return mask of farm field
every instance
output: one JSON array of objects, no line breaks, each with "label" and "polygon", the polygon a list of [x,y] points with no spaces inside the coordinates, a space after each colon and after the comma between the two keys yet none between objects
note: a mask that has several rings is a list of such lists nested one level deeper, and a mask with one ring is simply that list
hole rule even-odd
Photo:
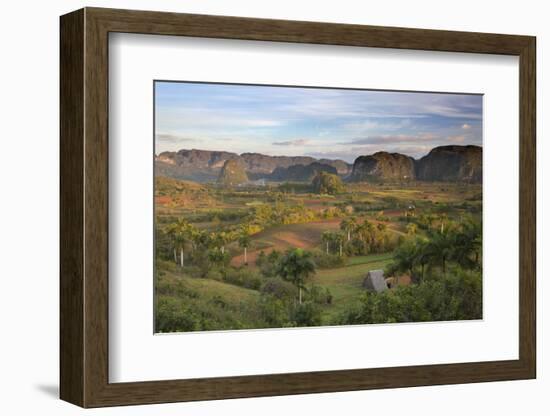
[{"label": "farm field", "polygon": [[[287,192],[281,183],[270,183],[263,187],[222,187],[214,183],[204,184],[157,177],[155,198],[156,220],[156,330],[162,332],[329,325],[367,323],[349,316],[364,305],[367,297],[374,298],[364,287],[365,278],[370,271],[383,270],[389,290],[382,295],[386,297],[417,286],[421,281],[435,281],[444,272],[438,261],[425,262],[421,279],[419,264],[408,267],[400,259],[399,249],[411,241],[427,240],[438,230],[448,228],[459,229],[462,223],[481,224],[481,186],[473,184],[426,183],[366,184],[346,184],[345,191],[332,195],[320,195],[310,191]],[[283,261],[298,249],[313,265],[313,270],[298,284],[290,278],[284,278],[278,269]],[[468,255],[476,265],[469,268],[480,278],[480,251]],[[463,272],[464,267],[451,259],[447,267],[455,276]],[[394,284],[396,275],[400,285]]]}]

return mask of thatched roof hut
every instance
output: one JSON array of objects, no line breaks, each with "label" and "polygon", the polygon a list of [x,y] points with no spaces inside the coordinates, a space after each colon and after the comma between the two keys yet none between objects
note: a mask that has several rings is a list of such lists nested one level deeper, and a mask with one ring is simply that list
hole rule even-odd
[{"label": "thatched roof hut", "polygon": [[379,293],[389,290],[384,278],[384,274],[383,270],[370,270],[367,274],[363,282],[363,287],[367,290],[373,292]]}]

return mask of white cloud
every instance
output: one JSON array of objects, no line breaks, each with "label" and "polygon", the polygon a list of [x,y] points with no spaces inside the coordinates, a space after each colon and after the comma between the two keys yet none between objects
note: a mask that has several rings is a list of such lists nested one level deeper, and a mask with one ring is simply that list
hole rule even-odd
[{"label": "white cloud", "polygon": [[274,142],[271,144],[278,146],[303,146],[309,144],[311,141],[308,139],[297,139],[293,140],[278,142]]},{"label": "white cloud", "polygon": [[466,139],[466,136],[462,135],[457,135],[453,136],[450,136],[447,138],[450,144],[464,143]]},{"label": "white cloud", "polygon": [[472,126],[470,124],[466,123],[462,125],[461,128],[465,130],[471,129]]},{"label": "white cloud", "polygon": [[408,134],[386,135],[375,135],[340,143],[344,145],[365,145],[382,144],[386,145],[399,144],[416,144],[419,142],[432,142],[442,138],[432,133],[421,133],[413,135]]},{"label": "white cloud", "polygon": [[165,143],[175,143],[188,142],[195,141],[195,139],[186,137],[180,135],[168,133],[158,133],[154,136],[157,141],[161,141]]}]

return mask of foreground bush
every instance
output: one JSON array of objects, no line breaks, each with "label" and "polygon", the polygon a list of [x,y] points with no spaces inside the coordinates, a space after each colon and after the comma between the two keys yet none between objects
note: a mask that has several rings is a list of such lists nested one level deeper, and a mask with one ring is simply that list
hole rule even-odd
[{"label": "foreground bush", "polygon": [[322,324],[321,309],[319,306],[312,302],[306,302],[296,305],[292,310],[291,319],[295,324],[297,326],[319,326]]},{"label": "foreground bush", "polygon": [[333,254],[326,254],[325,252],[317,251],[313,251],[314,261],[318,268],[323,269],[337,268],[344,267],[346,263],[347,257],[345,256],[341,256],[335,253]]},{"label": "foreground bush", "polygon": [[467,272],[458,270],[455,274],[423,281],[417,285],[403,286],[381,293],[365,293],[358,304],[345,311],[337,320],[337,324],[357,324],[442,321],[482,319],[482,281],[480,272]]},{"label": "foreground bush", "polygon": [[291,300],[297,297],[297,291],[296,287],[289,282],[284,281],[279,278],[268,278],[265,282],[261,287],[261,293],[269,295],[281,300]]},{"label": "foreground bush", "polygon": [[225,271],[223,278],[225,282],[229,283],[249,289],[259,290],[262,284],[262,279],[259,275],[252,271],[246,268],[242,268],[236,269],[230,268]]}]

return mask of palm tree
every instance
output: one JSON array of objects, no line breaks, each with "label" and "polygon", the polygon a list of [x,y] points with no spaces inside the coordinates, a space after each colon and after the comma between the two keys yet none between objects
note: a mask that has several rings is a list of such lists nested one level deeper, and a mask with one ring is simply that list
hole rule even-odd
[{"label": "palm tree", "polygon": [[442,222],[440,231],[438,231],[431,233],[431,240],[427,249],[432,253],[432,258],[437,259],[441,262],[443,275],[445,278],[447,261],[453,256],[455,247],[454,235],[453,230],[449,227],[445,228]]},{"label": "palm tree", "polygon": [[231,239],[230,235],[227,232],[223,231],[218,234],[218,238],[221,245],[221,253],[224,254],[225,254],[225,246]]},{"label": "palm tree", "polygon": [[209,239],[211,243],[211,245],[220,250],[222,254],[225,254],[225,246],[230,240],[230,236],[227,232],[223,231],[216,233],[210,233]]},{"label": "palm tree", "polygon": [[342,220],[340,224],[340,229],[346,233],[347,233],[347,239],[348,243],[351,239],[351,235],[353,231],[354,232],[357,226],[357,221],[355,217],[347,217]]},{"label": "palm tree", "polygon": [[369,248],[371,247],[374,237],[373,235],[374,229],[373,225],[369,221],[365,219],[364,222],[358,225],[356,231],[358,234],[361,241],[363,241],[365,254],[369,253]]},{"label": "palm tree", "polygon": [[170,224],[167,228],[167,234],[170,235],[174,243],[174,259],[177,264],[177,248],[180,252],[180,267],[184,267],[184,261],[183,257],[185,244],[189,237],[192,227],[186,220],[180,218],[174,223]]},{"label": "palm tree", "polygon": [[192,251],[196,251],[201,232],[199,230],[192,226],[190,226],[188,230],[187,236],[188,240],[191,244],[191,247]]},{"label": "palm tree", "polygon": [[421,280],[423,280],[425,271],[425,267],[429,262],[431,258],[432,254],[430,248],[429,242],[425,238],[421,238],[417,237],[415,241],[416,260],[419,265],[420,263],[421,269]]},{"label": "palm tree", "polygon": [[247,255],[247,249],[250,245],[251,240],[249,235],[243,229],[243,231],[240,235],[238,241],[240,247],[244,249],[244,264],[248,266]]},{"label": "palm tree", "polygon": [[396,251],[394,257],[394,266],[397,272],[408,272],[413,279],[414,269],[413,271],[416,261],[417,255],[416,244],[412,241],[408,241],[401,245]]},{"label": "palm tree", "polygon": [[289,249],[285,254],[278,264],[277,273],[282,279],[289,281],[299,288],[299,303],[302,304],[302,289],[304,288],[306,280],[313,274],[315,273],[316,266],[312,258],[312,254],[299,248],[294,249]]},{"label": "palm tree", "polygon": [[321,237],[323,243],[324,241],[326,248],[326,253],[328,256],[329,252],[329,246],[333,239],[333,233],[329,231],[324,231]]},{"label": "palm tree", "polygon": [[222,271],[224,268],[224,264],[225,256],[220,250],[212,249],[208,251],[208,258],[211,264],[217,265],[217,266],[221,265]]},{"label": "palm tree", "polygon": [[210,248],[212,244],[210,236],[208,232],[194,228],[190,236],[191,241],[194,249],[196,250],[200,248],[206,249]]},{"label": "palm tree", "polygon": [[168,236],[173,244],[173,251],[174,261],[177,265],[178,261],[177,252],[177,248],[175,232],[175,224],[171,224],[164,229],[164,233]]},{"label": "palm tree", "polygon": [[333,238],[335,243],[339,246],[339,256],[342,257],[343,253],[343,246],[344,238],[345,238],[343,234],[338,232],[333,234]]},{"label": "palm tree", "polygon": [[461,224],[461,228],[454,233],[454,242],[453,259],[462,266],[468,268],[473,268],[479,266],[479,252],[481,248],[481,224],[472,221],[468,221]]}]

